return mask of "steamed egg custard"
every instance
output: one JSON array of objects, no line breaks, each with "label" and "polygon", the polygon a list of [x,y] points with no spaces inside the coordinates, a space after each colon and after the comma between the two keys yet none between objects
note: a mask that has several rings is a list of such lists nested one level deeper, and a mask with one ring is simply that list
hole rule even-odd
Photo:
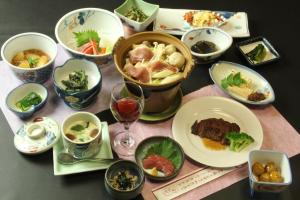
[{"label": "steamed egg custard", "polygon": [[99,131],[98,127],[92,122],[88,121],[77,121],[73,123],[65,130],[67,130],[65,134],[67,138],[68,138],[74,142],[82,143],[87,142],[91,140],[96,137]]}]

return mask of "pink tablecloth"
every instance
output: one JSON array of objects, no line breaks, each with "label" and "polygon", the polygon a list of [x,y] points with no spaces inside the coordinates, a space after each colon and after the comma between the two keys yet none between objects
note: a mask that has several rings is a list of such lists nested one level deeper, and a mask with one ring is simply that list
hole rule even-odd
[{"label": "pink tablecloth", "polygon": [[[300,136],[298,133],[284,118],[271,104],[270,106],[258,108],[251,108],[259,120],[263,128],[264,134],[262,149],[269,149],[284,152],[291,156],[298,154],[300,151]],[[178,199],[198,199],[203,198],[235,183],[248,176],[247,166],[245,165],[232,172],[212,181],[176,198]],[[168,121],[148,124],[150,123],[137,122],[132,128],[134,133],[138,134],[141,138],[145,138],[156,135],[172,136],[171,127],[173,119],[166,120]],[[204,96],[224,96],[226,95],[215,86],[210,85],[183,97],[183,104],[192,99]],[[151,189],[154,189],[165,183],[154,183],[147,180],[142,192],[143,197],[148,200],[155,199]],[[194,170],[205,167],[203,165],[186,160],[185,161],[184,165],[178,177],[180,177]],[[110,125],[110,131],[112,139],[118,130],[122,128],[119,124]]]}]

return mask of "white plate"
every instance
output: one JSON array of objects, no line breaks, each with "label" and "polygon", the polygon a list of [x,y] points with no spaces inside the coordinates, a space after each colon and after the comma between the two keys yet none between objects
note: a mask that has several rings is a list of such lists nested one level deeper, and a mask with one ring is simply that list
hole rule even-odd
[{"label": "white plate", "polygon": [[[175,35],[183,35],[187,31],[194,28],[190,26],[186,22],[183,17],[186,12],[193,11],[200,11],[198,10],[176,9],[160,8],[157,16],[153,26],[153,31],[159,31]],[[243,12],[239,12],[217,11],[213,11],[215,12],[224,18],[226,23],[217,24],[223,30],[233,37],[249,37],[250,35],[248,24],[248,20],[247,13]]]},{"label": "white plate", "polygon": [[[172,131],[174,139],[181,145],[186,155],[196,161],[205,165],[215,167],[223,168],[237,166],[247,162],[249,151],[253,150],[260,149],[263,141],[263,131],[259,121],[253,113],[245,106],[235,101],[222,97],[210,96],[208,97],[203,97],[192,100],[183,105],[177,113],[174,118],[172,126]],[[228,147],[224,150],[210,150],[204,146],[200,137],[191,133],[191,127],[196,120],[202,120],[209,118],[222,118],[227,121],[237,123],[240,127],[241,131],[246,133],[253,137],[255,141],[240,152],[236,152],[230,151]]]},{"label": "white plate", "polygon": [[[275,99],[275,95],[273,90],[271,86],[265,78],[255,71],[249,68],[239,64],[230,62],[223,61],[219,61],[219,62],[214,64],[209,70],[209,73],[211,78],[218,87],[226,93],[235,99],[244,103],[255,105],[265,105],[271,103],[276,100]],[[236,72],[240,72],[242,76],[252,81],[254,87],[254,91],[257,91],[268,94],[265,100],[259,101],[258,102],[250,101],[246,98],[228,90],[223,88],[221,85],[221,81],[231,73],[232,73],[232,71]]]},{"label": "white plate", "polygon": [[[90,161],[77,163],[72,165],[65,165],[61,164],[57,161],[57,157],[60,152],[65,152],[63,144],[62,139],[60,139],[53,148],[53,155],[54,175],[65,175],[79,173],[98,170],[105,169],[109,167],[111,163],[110,161],[104,162],[96,162]],[[102,124],[102,139],[103,141],[101,145],[99,153],[94,157],[96,158],[103,158],[112,159],[113,157],[112,151],[111,149],[110,140],[107,122],[101,122]]]},{"label": "white plate", "polygon": [[[55,143],[59,140],[60,136],[60,132],[58,124],[53,120],[50,118],[46,117],[42,117],[40,118],[36,118],[32,121],[25,124],[21,126],[21,127],[17,132],[14,137],[14,144],[16,149],[21,152],[25,154],[33,155],[42,153],[52,148]],[[34,139],[28,136],[26,130],[28,126],[32,125],[33,124],[37,124],[45,128],[45,132],[40,138]],[[37,119],[38,119],[38,121],[34,121]]]}]

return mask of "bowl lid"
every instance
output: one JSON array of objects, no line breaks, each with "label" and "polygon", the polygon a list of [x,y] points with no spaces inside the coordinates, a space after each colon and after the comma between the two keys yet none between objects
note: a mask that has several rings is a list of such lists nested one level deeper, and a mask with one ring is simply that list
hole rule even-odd
[{"label": "bowl lid", "polygon": [[53,147],[53,146],[58,140],[60,136],[59,126],[58,125],[53,119],[46,117],[37,117],[32,121],[22,125],[15,135],[14,140],[14,144],[16,149],[21,152],[25,154],[38,154],[46,151]]}]

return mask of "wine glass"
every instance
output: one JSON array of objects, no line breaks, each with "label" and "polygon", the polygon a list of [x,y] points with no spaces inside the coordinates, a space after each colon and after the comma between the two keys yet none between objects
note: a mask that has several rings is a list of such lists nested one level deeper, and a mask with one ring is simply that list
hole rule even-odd
[{"label": "wine glass", "polygon": [[130,133],[129,129],[131,124],[135,122],[139,117],[142,112],[144,105],[144,97],[142,88],[138,85],[132,82],[123,82],[125,83],[120,83],[114,86],[111,93],[110,109],[115,119],[119,122],[123,124],[125,130],[123,130],[117,134],[114,140],[114,150],[120,155],[126,156],[130,156],[134,154],[135,149],[137,145],[137,143]]}]

